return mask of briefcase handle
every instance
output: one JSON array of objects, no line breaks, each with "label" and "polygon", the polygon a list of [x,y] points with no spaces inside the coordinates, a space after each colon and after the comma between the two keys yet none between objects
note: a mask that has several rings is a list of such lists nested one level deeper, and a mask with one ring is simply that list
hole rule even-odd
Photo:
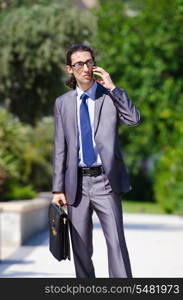
[{"label": "briefcase handle", "polygon": [[63,210],[65,214],[68,214],[67,206],[64,205],[60,203],[61,201],[63,203],[60,199],[60,202],[59,201],[58,204],[59,208]]},{"label": "briefcase handle", "polygon": [[[62,205],[59,203],[58,202],[58,206],[60,210],[61,210],[66,214],[64,215],[68,215],[67,207]],[[63,217],[63,221],[65,225],[67,221],[67,217]]]}]

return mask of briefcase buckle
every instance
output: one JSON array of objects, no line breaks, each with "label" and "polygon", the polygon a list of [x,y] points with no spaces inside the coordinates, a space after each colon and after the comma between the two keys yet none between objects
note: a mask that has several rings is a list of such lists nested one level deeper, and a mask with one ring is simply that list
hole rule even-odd
[{"label": "briefcase buckle", "polygon": [[56,236],[57,235],[57,231],[55,227],[55,222],[53,218],[52,222],[52,226],[51,227],[53,236]]}]

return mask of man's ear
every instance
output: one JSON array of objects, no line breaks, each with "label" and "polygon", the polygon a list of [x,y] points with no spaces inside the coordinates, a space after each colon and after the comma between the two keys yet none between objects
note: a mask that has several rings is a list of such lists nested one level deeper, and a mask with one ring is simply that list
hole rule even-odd
[{"label": "man's ear", "polygon": [[66,65],[66,69],[69,74],[73,74],[73,71],[71,66],[70,65]]}]

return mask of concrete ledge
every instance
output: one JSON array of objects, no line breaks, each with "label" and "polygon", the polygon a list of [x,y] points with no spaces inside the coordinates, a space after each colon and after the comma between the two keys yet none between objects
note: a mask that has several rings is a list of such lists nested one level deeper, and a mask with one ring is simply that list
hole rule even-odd
[{"label": "concrete ledge", "polygon": [[40,208],[42,208],[48,205],[48,201],[47,199],[39,198],[34,198],[34,199],[10,201],[11,202],[0,202],[0,210],[4,212],[25,212],[30,211],[37,210]]},{"label": "concrete ledge", "polygon": [[35,198],[31,200],[19,200],[7,202],[0,202],[0,242],[1,248],[10,248],[10,247],[15,249],[23,244],[30,238],[35,234],[47,228],[48,226],[48,207],[51,200],[51,193],[43,193],[39,198]]}]

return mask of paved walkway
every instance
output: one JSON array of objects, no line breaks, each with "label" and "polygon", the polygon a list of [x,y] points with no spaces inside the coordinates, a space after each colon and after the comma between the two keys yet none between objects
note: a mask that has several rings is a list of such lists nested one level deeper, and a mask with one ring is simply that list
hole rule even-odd
[{"label": "paved walkway", "polygon": [[[142,278],[153,277],[174,278],[176,277],[183,278],[183,261],[182,257],[183,249],[183,217],[162,215],[138,214],[124,214],[124,222],[125,234],[133,271],[133,276]],[[0,263],[0,277],[62,277],[66,278],[75,276],[72,251],[71,254],[71,261],[67,261],[57,262],[48,250],[48,231],[45,231],[32,238],[27,244],[21,247],[11,255]],[[107,262],[107,254],[105,242],[103,234],[97,217],[94,214],[94,235],[93,233],[94,252],[93,259],[97,277],[108,277]]]}]

